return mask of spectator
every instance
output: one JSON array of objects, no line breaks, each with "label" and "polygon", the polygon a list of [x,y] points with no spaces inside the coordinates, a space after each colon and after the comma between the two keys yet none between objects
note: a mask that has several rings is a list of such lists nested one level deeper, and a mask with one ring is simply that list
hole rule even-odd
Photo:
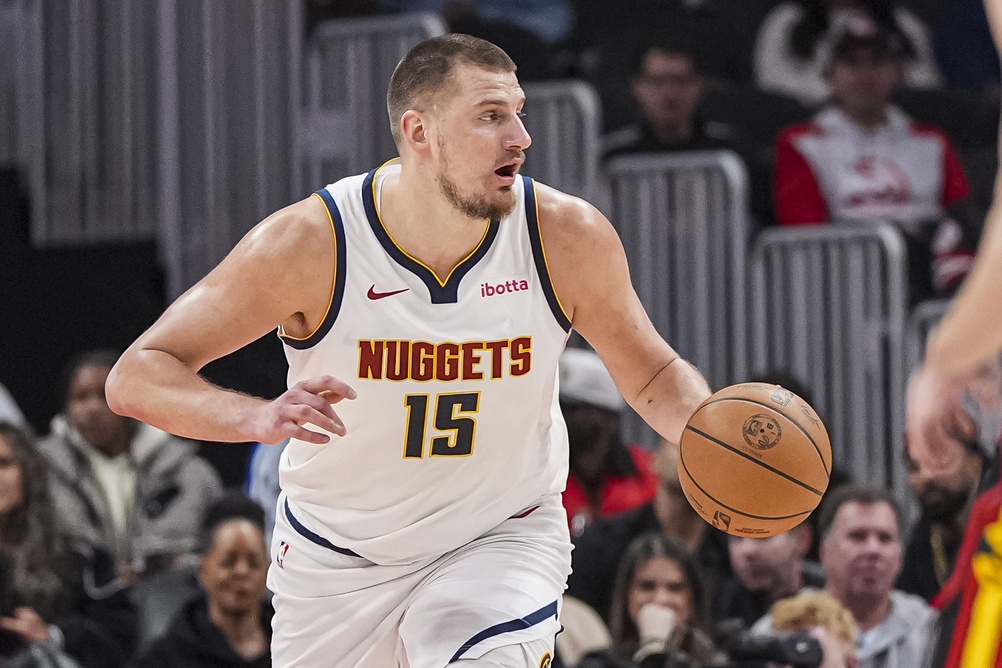
[{"label": "spectator", "polygon": [[626,404],[605,366],[596,354],[588,350],[567,348],[561,355],[559,368],[560,404],[568,430],[570,455],[569,460],[570,470],[566,487],[562,498],[569,520],[572,539],[579,537],[587,525],[596,519],[636,508],[653,500],[658,486],[658,476],[653,470],[651,454],[638,445],[624,446],[620,436],[620,415]]},{"label": "spectator", "polygon": [[696,115],[704,88],[703,75],[693,51],[680,43],[657,43],[643,47],[638,51],[631,68],[630,89],[641,116],[637,121],[606,136],[603,141],[603,160],[626,154],[670,152],[730,148],[735,147],[735,134],[733,129],[723,124],[703,121]]},{"label": "spectator", "polygon": [[975,443],[969,446],[957,448],[950,466],[942,470],[931,471],[920,468],[917,462],[905,451],[907,463],[909,487],[920,505],[920,516],[910,533],[905,553],[903,569],[896,586],[903,591],[919,595],[929,602],[947,581],[955,565],[978,487],[978,482],[987,462]]},{"label": "spectator", "polygon": [[117,357],[116,352],[99,350],[85,353],[70,364],[65,375],[64,411],[53,419],[50,434],[38,445],[51,470],[50,482],[55,510],[75,537],[113,553],[119,572],[130,581],[176,565],[194,549],[197,536],[197,519],[202,509],[222,492],[218,474],[196,454],[194,444],[133,420],[118,416],[108,408],[104,392],[106,378]]},{"label": "spectator", "polygon": [[617,572],[612,600],[610,627],[613,643],[612,649],[587,654],[578,664],[577,668],[616,668],[623,666],[703,665],[717,659],[717,652],[708,634],[707,601],[695,557],[679,539],[656,532],[650,532],[635,539],[626,550]]},{"label": "spectator", "polygon": [[820,591],[808,591],[776,602],[771,611],[774,629],[781,632],[809,632],[818,639],[823,651],[823,662],[819,668],[853,668],[857,665],[856,648],[859,631],[851,612],[826,592]]},{"label": "spectator", "polygon": [[270,650],[272,608],[266,600],[266,577],[269,559],[264,539],[264,511],[257,503],[238,493],[230,493],[214,502],[206,511],[202,523],[200,542],[202,555],[199,567],[199,579],[204,590],[188,603],[175,618],[166,635],[151,645],[133,664],[138,668],[267,668],[272,665]]},{"label": "spectator", "polygon": [[913,300],[950,295],[965,275],[973,257],[974,233],[956,221],[969,222],[968,184],[956,152],[948,138],[937,128],[913,121],[889,101],[900,79],[900,52],[892,35],[873,25],[845,32],[835,45],[829,74],[834,100],[808,123],[787,128],[777,139],[775,174],[775,208],[779,224],[788,226],[834,222],[884,220],[896,224],[904,234],[908,247]]},{"label": "spectator", "polygon": [[[821,534],[821,560],[827,574],[826,591],[850,611],[859,628],[858,655],[860,668],[894,668],[902,666],[921,666],[935,619],[935,612],[919,597],[892,588],[901,570],[903,549],[900,507],[892,496],[883,490],[844,486],[829,494],[823,503],[819,523]],[[755,624],[754,631],[764,633],[775,630],[770,614]]]},{"label": "spectator", "polygon": [[788,0],[777,5],[765,18],[759,30],[755,47],[755,77],[760,88],[788,95],[809,106],[822,104],[831,92],[826,74],[834,44],[842,33],[856,24],[874,22],[884,31],[892,35],[902,48],[904,83],[911,88],[937,88],[941,82],[927,28],[917,16],[907,9],[886,0]]},{"label": "spectator", "polygon": [[819,563],[805,561],[805,556],[811,544],[813,532],[809,524],[804,523],[786,532],[766,538],[755,538],[728,536],[728,546],[733,574],[721,588],[720,595],[714,600],[714,616],[718,629],[726,634],[749,628],[759,619],[769,612],[770,607],[777,601],[795,594],[805,587],[820,588],[824,586],[824,575]]},{"label": "spectator", "polygon": [[678,479],[678,446],[663,441],[656,455],[655,468],[659,478],[659,485],[654,501],[631,511],[597,521],[586,529],[576,543],[572,556],[572,572],[568,581],[568,593],[582,600],[593,608],[609,623],[612,597],[612,586],[618,566],[629,544],[641,534],[653,531],[680,539],[696,556],[701,576],[708,587],[707,596],[710,601],[716,594],[715,585],[725,580],[730,574],[725,534],[711,527],[692,507],[686,499]]},{"label": "spectator", "polygon": [[132,650],[134,631],[131,608],[123,587],[117,583],[111,558],[84,544],[69,540],[59,528],[56,512],[51,504],[44,463],[27,428],[0,421],[0,665],[25,665],[17,662],[39,653],[50,658],[63,654],[70,656],[84,668],[116,668],[125,662]]}]

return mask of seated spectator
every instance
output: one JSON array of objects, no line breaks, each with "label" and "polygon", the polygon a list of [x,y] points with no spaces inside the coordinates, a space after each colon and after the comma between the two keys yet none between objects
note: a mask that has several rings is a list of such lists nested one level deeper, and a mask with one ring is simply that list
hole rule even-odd
[{"label": "seated spectator", "polygon": [[823,662],[819,668],[856,668],[857,664],[856,647],[859,631],[852,614],[841,604],[830,595],[822,591],[808,591],[779,601],[771,609],[773,628],[780,632],[810,632],[820,642],[823,653]]},{"label": "seated spectator", "polygon": [[639,537],[630,544],[618,568],[612,600],[610,627],[613,644],[611,649],[589,653],[577,664],[578,668],[617,668],[623,666],[703,665],[717,659],[717,652],[708,634],[707,601],[695,557],[680,540],[659,532],[650,532]]},{"label": "seated spectator", "polygon": [[131,654],[134,637],[132,612],[125,590],[117,580],[111,558],[84,544],[70,540],[59,528],[58,517],[50,501],[45,465],[27,428],[0,421],[0,665],[34,665],[26,657],[39,654],[49,657],[69,656],[84,668],[118,668]]},{"label": "seated spectator", "polygon": [[950,296],[970,267],[976,242],[968,210],[968,182],[951,141],[937,128],[913,121],[889,101],[900,79],[900,51],[891,35],[873,25],[847,32],[836,42],[829,74],[834,100],[810,122],[784,130],[777,139],[774,192],[778,224],[789,226],[832,222],[884,220],[898,225],[907,241],[913,302],[932,296]]},{"label": "seated spectator", "polygon": [[118,356],[112,351],[90,351],[73,361],[66,370],[63,412],[52,420],[50,435],[39,443],[39,449],[50,469],[50,483],[56,512],[75,537],[112,553],[120,573],[130,581],[176,565],[195,548],[200,511],[223,491],[218,475],[210,465],[196,455],[196,445],[137,421],[116,415],[109,408],[104,394],[105,381]]},{"label": "seated spectator", "polygon": [[834,43],[845,30],[860,22],[876,22],[882,30],[892,35],[901,45],[904,84],[910,88],[937,88],[941,82],[927,28],[917,16],[899,4],[881,0],[788,0],[775,6],[760,26],[755,46],[754,68],[757,85],[764,90],[785,94],[811,107],[826,101],[831,91],[825,72],[831,60]]},{"label": "seated spectator", "polygon": [[238,493],[231,493],[219,499],[206,510],[202,523],[200,542],[202,553],[198,574],[204,591],[189,602],[175,618],[166,635],[152,645],[134,661],[135,668],[266,668],[271,666],[270,644],[272,608],[266,598],[266,576],[269,563],[268,551],[264,541],[264,511],[258,504]]},{"label": "seated spectator", "polygon": [[905,453],[909,486],[920,507],[920,516],[910,534],[905,553],[904,566],[896,586],[901,590],[918,595],[930,601],[947,581],[954,569],[983,473],[988,469],[989,457],[997,448],[999,440],[998,421],[1000,415],[999,394],[1002,389],[999,365],[991,364],[984,368],[977,382],[983,388],[968,409],[976,419],[979,433],[976,439],[965,442],[950,441],[942,444],[941,451],[950,455],[949,463],[935,470],[923,468],[910,455],[906,446]]},{"label": "seated spectator", "polygon": [[[860,668],[895,668],[901,666],[922,666],[935,619],[935,612],[919,597],[892,588],[902,568],[903,545],[900,508],[892,496],[884,490],[844,486],[826,496],[820,511],[821,560],[827,575],[825,590],[850,611],[860,631],[857,647]],[[772,616],[768,615],[755,624],[754,631],[762,633],[774,631]]]},{"label": "seated spectator", "polygon": [[806,522],[786,532],[766,538],[728,536],[728,546],[733,574],[723,585],[719,594],[714,601],[714,618],[718,632],[727,635],[749,628],[759,619],[769,612],[770,607],[777,601],[795,594],[805,587],[819,588],[824,586],[824,574],[819,564],[804,560],[812,541],[812,528]]},{"label": "seated spectator", "polygon": [[658,486],[658,476],[653,470],[651,454],[638,445],[624,446],[620,434],[620,414],[626,404],[603,363],[595,353],[588,350],[567,348],[561,355],[559,367],[560,405],[568,430],[570,455],[569,460],[570,469],[566,487],[562,497],[570,525],[572,539],[577,538],[594,519],[631,510],[653,500]]},{"label": "seated spectator", "polygon": [[588,527],[576,542],[572,557],[572,572],[568,580],[568,594],[577,597],[592,607],[609,623],[612,598],[612,587],[619,564],[629,544],[639,535],[652,531],[680,539],[696,556],[699,570],[707,589],[707,600],[711,600],[717,593],[716,587],[731,574],[725,535],[711,526],[696,512],[686,499],[678,478],[678,446],[663,441],[656,455],[655,469],[659,478],[659,486],[653,502],[628,512],[600,520]]},{"label": "seated spectator", "polygon": [[703,75],[693,51],[680,43],[653,43],[639,50],[631,67],[630,89],[641,117],[632,124],[611,133],[603,139],[603,161],[619,155],[732,148],[736,145],[734,129],[719,123],[705,122],[696,115],[704,88]]}]

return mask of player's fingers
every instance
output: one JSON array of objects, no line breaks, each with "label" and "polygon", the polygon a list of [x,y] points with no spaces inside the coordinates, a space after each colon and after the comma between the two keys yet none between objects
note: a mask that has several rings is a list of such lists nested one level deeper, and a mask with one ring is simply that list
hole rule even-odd
[{"label": "player's fingers", "polygon": [[330,441],[330,437],[324,434],[309,430],[294,423],[289,423],[291,428],[286,430],[288,436],[305,442],[320,445],[326,444]]},{"label": "player's fingers", "polygon": [[356,395],[355,391],[346,383],[330,375],[325,375],[311,378],[301,382],[296,386],[310,393],[316,395],[323,395],[331,402],[335,397],[342,398],[354,399]]},{"label": "player's fingers", "polygon": [[315,396],[314,401],[318,401],[324,406],[316,407],[303,403],[290,406],[285,409],[284,416],[299,425],[311,424],[330,432],[343,436],[345,432],[344,424],[328,404]]}]

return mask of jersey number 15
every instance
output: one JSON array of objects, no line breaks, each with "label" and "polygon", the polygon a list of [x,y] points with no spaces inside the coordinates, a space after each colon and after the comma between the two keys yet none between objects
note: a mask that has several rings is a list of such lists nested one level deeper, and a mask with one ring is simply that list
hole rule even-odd
[{"label": "jersey number 15", "polygon": [[[433,412],[435,430],[444,434],[431,437],[429,456],[470,456],[473,451],[476,428],[476,420],[463,414],[476,414],[479,409],[480,392],[439,394],[435,396],[435,406]],[[411,394],[405,396],[405,405],[407,409],[407,418],[403,458],[414,458],[419,459],[424,458],[430,398],[428,394]]]}]

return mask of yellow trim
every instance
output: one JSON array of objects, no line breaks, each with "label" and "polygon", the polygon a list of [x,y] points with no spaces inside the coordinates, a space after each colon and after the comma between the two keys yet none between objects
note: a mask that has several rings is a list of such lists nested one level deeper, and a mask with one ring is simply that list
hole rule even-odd
[{"label": "yellow trim", "polygon": [[972,568],[978,583],[978,591],[971,610],[970,625],[965,642],[960,668],[986,668],[995,665],[999,651],[1000,635],[1002,635],[1002,512],[1000,512],[1000,519],[987,527],[984,535],[992,550],[992,554],[986,553],[978,554],[973,558]]},{"label": "yellow trim", "polygon": [[470,253],[456,264],[451,270],[444,281],[440,278],[434,270],[418,259],[411,255],[400,246],[393,237],[382,220],[379,208],[379,199],[377,195],[377,184],[380,170],[392,163],[399,160],[399,158],[393,158],[379,167],[374,174],[371,185],[373,201],[377,219],[387,236],[396,248],[409,259],[427,269],[441,286],[445,288],[456,269],[461,266],[475,254],[483,244],[488,235],[490,228],[490,220],[488,220],[482,238]]},{"label": "yellow trim", "polygon": [[301,338],[290,335],[285,332],[284,326],[279,326],[279,337],[296,341],[303,341],[307,340],[316,334],[326,321],[331,309],[333,303],[335,290],[336,290],[338,253],[337,252],[337,233],[332,214],[323,198],[318,193],[314,193],[310,196],[316,197],[321,201],[327,214],[328,219],[331,229],[334,248],[334,270],[331,277],[332,285],[329,301],[324,314],[322,318],[313,331],[306,336]]},{"label": "yellow trim", "polygon": [[552,279],[552,274],[550,271],[546,254],[541,227],[541,219],[539,213],[539,206],[538,193],[535,188],[535,183],[533,180],[532,185],[534,195],[533,199],[538,237],[545,268],[548,276],[551,289],[560,309],[567,321],[573,324],[573,319],[567,312],[562,303]]}]

